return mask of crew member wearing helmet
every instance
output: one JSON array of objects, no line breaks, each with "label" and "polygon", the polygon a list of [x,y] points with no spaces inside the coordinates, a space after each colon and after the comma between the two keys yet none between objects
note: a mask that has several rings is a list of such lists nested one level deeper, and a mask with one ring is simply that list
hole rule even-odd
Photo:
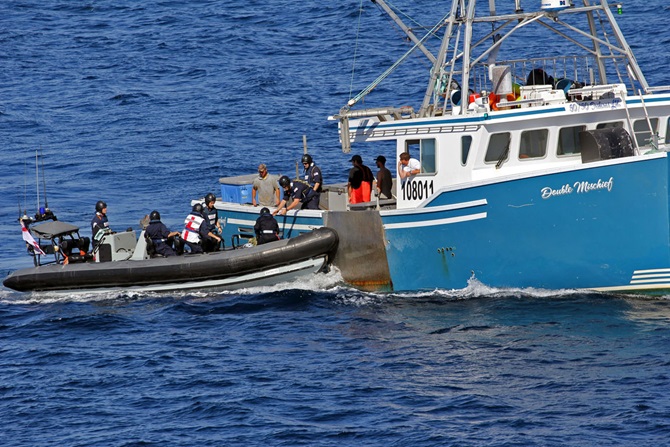
[{"label": "crew member wearing helmet", "polygon": [[93,245],[94,249],[99,244],[103,236],[111,232],[108,221],[107,214],[107,204],[101,200],[96,203],[95,208],[96,212],[91,222]]},{"label": "crew member wearing helmet", "polygon": [[254,228],[256,236],[257,245],[260,245],[269,242],[275,241],[280,239],[279,234],[279,226],[276,220],[270,212],[269,208],[265,207],[260,210],[260,216],[256,221]]},{"label": "crew member wearing helmet", "polygon": [[156,210],[155,210],[150,213],[150,222],[145,231],[145,235],[152,240],[155,250],[155,252],[166,257],[176,255],[176,253],[172,247],[172,241],[174,237],[179,235],[179,232],[175,231],[170,231],[161,221],[160,213]]},{"label": "crew member wearing helmet", "polygon": [[322,191],[323,180],[320,168],[315,165],[310,154],[304,154],[302,158],[302,162],[304,169],[304,181],[312,188],[314,192],[311,196],[310,200],[304,208],[311,209],[319,209],[320,198],[320,194]]},{"label": "crew member wearing helmet", "polygon": [[205,207],[204,211],[208,220],[210,226],[210,230],[214,233],[220,235],[222,234],[222,230],[220,222],[219,222],[217,209],[215,208],[216,196],[210,192],[205,197]]},{"label": "crew member wearing helmet", "polygon": [[283,215],[288,211],[295,208],[300,209],[305,209],[309,208],[309,204],[313,203],[314,190],[305,182],[301,180],[296,180],[292,181],[286,176],[281,176],[279,180],[279,185],[284,189],[284,196],[277,209],[271,214],[276,215],[278,214]]},{"label": "crew member wearing helmet", "polygon": [[221,238],[211,232],[209,224],[204,214],[204,210],[202,204],[198,203],[193,206],[192,211],[185,219],[185,227],[181,234],[182,238],[190,249],[192,253],[203,253],[203,249],[202,245],[204,240],[211,238],[220,243]]}]

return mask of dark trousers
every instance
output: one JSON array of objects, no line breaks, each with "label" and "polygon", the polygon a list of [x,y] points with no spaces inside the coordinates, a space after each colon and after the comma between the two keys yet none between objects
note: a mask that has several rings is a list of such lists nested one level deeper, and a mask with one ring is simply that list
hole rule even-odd
[{"label": "dark trousers", "polygon": [[200,244],[194,243],[187,241],[185,241],[185,243],[190,249],[191,253],[195,254],[202,253],[203,253],[203,249]]},{"label": "dark trousers", "polygon": [[211,252],[218,251],[219,247],[219,243],[216,239],[207,238],[202,241],[202,248],[204,252]]},{"label": "dark trousers", "polygon": [[176,256],[176,252],[169,245],[164,242],[160,242],[156,244],[155,245],[155,252],[166,257],[171,256]]},{"label": "dark trousers", "polygon": [[320,197],[320,193],[316,193],[309,199],[302,204],[301,209],[310,209],[317,210],[319,209]]}]

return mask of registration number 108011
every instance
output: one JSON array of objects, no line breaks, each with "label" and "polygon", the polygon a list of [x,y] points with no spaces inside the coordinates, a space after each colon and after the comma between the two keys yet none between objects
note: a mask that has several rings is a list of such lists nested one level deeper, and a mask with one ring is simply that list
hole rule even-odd
[{"label": "registration number 108011", "polygon": [[402,186],[402,196],[403,200],[422,200],[428,197],[434,193],[433,180],[422,180],[410,179],[405,182]]}]

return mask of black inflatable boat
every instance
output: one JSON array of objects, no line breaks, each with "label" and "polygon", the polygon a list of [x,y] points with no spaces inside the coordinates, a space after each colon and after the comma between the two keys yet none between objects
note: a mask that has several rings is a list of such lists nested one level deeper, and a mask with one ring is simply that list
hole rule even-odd
[{"label": "black inflatable boat", "polygon": [[180,256],[148,258],[137,256],[141,243],[129,250],[125,260],[112,260],[105,262],[54,263],[18,270],[10,274],[3,282],[4,286],[19,291],[38,291],[112,289],[116,288],[147,291],[181,290],[206,288],[223,289],[269,285],[317,273],[327,266],[337,249],[338,237],[334,230],[323,227],[290,239],[286,239],[261,245],[203,254],[187,254]]}]

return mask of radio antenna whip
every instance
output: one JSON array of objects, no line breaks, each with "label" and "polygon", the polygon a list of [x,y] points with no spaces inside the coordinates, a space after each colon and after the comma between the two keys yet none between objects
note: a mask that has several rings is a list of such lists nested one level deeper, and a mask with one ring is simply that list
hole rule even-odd
[{"label": "radio antenna whip", "polygon": [[48,201],[47,196],[46,183],[44,167],[44,159],[43,152],[44,151],[40,150],[41,154],[41,162],[42,174],[43,188],[45,204],[45,208],[48,208]]},{"label": "radio antenna whip", "polygon": [[36,149],[35,160],[36,182],[37,202],[37,206],[36,211],[39,212],[40,204],[39,180],[39,171],[38,156],[38,152]]}]

